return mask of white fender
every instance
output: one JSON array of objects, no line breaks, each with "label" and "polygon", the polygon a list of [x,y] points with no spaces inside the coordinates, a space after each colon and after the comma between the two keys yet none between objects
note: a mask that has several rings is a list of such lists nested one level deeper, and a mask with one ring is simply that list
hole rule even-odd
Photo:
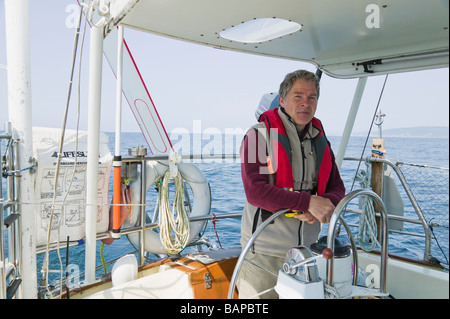
[{"label": "white fender", "polygon": [[[189,214],[190,218],[195,217],[199,217],[209,215],[211,206],[211,195],[209,185],[205,177],[198,167],[193,164],[185,163],[177,163],[178,169],[181,175],[191,188],[193,197],[193,203],[191,213]],[[131,183],[132,209],[130,216],[123,224],[124,228],[136,226],[139,221],[139,216],[141,196],[140,187],[141,182],[140,173],[137,180]],[[146,161],[146,191],[159,179],[163,177],[166,172],[169,168],[168,165],[158,161]],[[159,234],[152,230],[147,230],[145,233],[144,247],[145,251],[155,254],[167,254],[161,242]],[[199,234],[206,221],[190,222],[190,234],[188,242],[192,242],[195,237]],[[139,242],[139,233],[128,234],[129,239],[137,246]]]}]

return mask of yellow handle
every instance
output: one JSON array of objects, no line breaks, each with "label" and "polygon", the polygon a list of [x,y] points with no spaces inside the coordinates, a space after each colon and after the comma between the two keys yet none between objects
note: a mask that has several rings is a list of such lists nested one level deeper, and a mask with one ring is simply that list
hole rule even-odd
[{"label": "yellow handle", "polygon": [[291,213],[286,213],[285,216],[288,217],[293,217],[299,213],[295,212],[289,212]]}]

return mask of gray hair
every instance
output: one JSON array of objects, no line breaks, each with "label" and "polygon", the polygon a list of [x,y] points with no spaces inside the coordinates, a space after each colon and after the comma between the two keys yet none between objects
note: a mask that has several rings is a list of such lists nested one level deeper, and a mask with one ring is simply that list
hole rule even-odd
[{"label": "gray hair", "polygon": [[296,80],[304,80],[306,81],[315,83],[316,87],[317,94],[317,98],[319,97],[320,89],[320,80],[318,76],[311,72],[306,70],[299,70],[290,73],[286,75],[285,79],[283,81],[280,85],[279,92],[279,96],[284,99],[285,99],[287,94],[291,89]]}]

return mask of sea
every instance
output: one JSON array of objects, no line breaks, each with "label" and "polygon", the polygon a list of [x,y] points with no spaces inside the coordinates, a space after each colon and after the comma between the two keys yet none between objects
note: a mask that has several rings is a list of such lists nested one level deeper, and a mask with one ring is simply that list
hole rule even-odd
[{"label": "sea", "polygon": [[[413,192],[416,188],[427,195],[423,197],[415,196],[424,212],[426,221],[433,225],[433,233],[436,238],[432,243],[432,255],[448,268],[449,245],[449,138],[385,137],[386,158],[394,162],[408,163],[413,165],[399,164]],[[239,148],[243,135],[239,134],[212,134],[196,136],[189,134],[169,136],[174,149],[182,155],[197,154],[216,155],[221,152],[228,154],[237,154],[237,158],[193,160],[184,160],[198,166],[208,181],[211,191],[211,215],[242,213],[245,201],[245,195],[241,179],[239,152]],[[400,232],[414,233],[418,236],[407,236],[394,229],[389,235],[389,253],[397,254],[416,259],[422,259],[424,255],[424,231],[421,225],[406,223],[400,226]],[[362,186],[355,180],[355,170],[368,170],[364,159],[371,155],[371,137],[351,137],[345,157],[362,158],[361,162],[344,160],[340,171],[347,193]],[[240,245],[240,218],[229,219],[218,219],[214,222],[208,222],[202,233],[216,248]],[[129,253],[138,255],[133,244],[124,235],[110,245],[102,245],[100,240],[97,244],[97,275],[103,275],[111,270],[116,259],[125,254]],[[69,247],[69,259],[66,261],[66,248],[60,250],[60,256],[55,252],[50,253],[50,265],[56,269],[65,269],[66,264],[71,266],[70,271],[76,271],[81,274],[84,270],[84,245]],[[149,148],[141,133],[121,133],[122,155],[128,157],[128,148],[139,147]],[[418,219],[414,209],[397,177],[394,181],[399,188],[399,193],[404,202],[404,216]],[[347,222],[351,226],[353,235],[358,234],[359,214],[345,214]],[[152,216],[156,197],[155,192],[147,192],[147,202],[151,204],[146,209],[148,216]],[[341,137],[329,136],[332,149],[337,153]],[[109,137],[110,153],[114,152],[115,133],[106,133]],[[40,271],[42,266],[43,254],[38,256],[38,282],[41,276]],[[147,259],[156,259],[161,256],[148,254]],[[113,261],[106,267],[102,264],[102,260]],[[327,227],[323,226],[321,237],[326,235]],[[58,275],[50,274],[51,280],[57,280]],[[343,230],[342,239],[348,241],[348,237]],[[358,209],[358,202],[348,207]],[[110,198],[112,198],[112,177],[110,185]],[[419,171],[428,171],[423,177]],[[434,208],[428,211],[428,207],[432,204]],[[200,141],[201,145],[194,145]]]},{"label": "sea", "polygon": [[[415,194],[416,199],[424,212],[426,219],[436,225],[433,230],[439,242],[432,241],[432,255],[448,266],[449,250],[449,144],[449,138],[431,138],[385,137],[386,158],[395,163],[401,162],[420,166],[400,165],[405,176],[418,186],[408,185],[413,191],[417,189],[429,194],[422,198]],[[244,134],[200,134],[196,135],[176,134],[170,137],[174,149],[182,155],[197,154],[200,150],[203,155],[232,154],[238,155],[236,159],[183,160],[193,163],[201,169],[210,185],[212,201],[211,206],[211,214],[242,213],[245,201],[245,193],[242,185],[239,154],[239,148]],[[421,225],[404,223],[400,228],[402,232],[417,233],[419,236],[406,236],[392,231],[389,237],[389,252],[417,259],[423,259],[425,242],[423,237],[424,231]],[[218,247],[240,246],[240,218],[216,220],[215,224],[209,222],[204,235]],[[344,160],[340,171],[347,193],[362,187],[358,182],[354,182],[356,169],[367,170],[366,162]],[[371,153],[372,137],[351,137],[345,156],[351,158],[367,158]],[[149,147],[140,133],[125,133],[122,138],[123,149],[122,154],[126,155],[127,149],[138,146]],[[398,178],[394,178],[398,187],[400,195],[404,202],[404,216],[418,219],[413,207]],[[354,235],[358,233],[359,214],[348,214],[348,223],[353,226]],[[328,136],[332,148],[337,154],[341,138],[336,136]],[[112,150],[114,143],[114,134],[108,133]],[[431,204],[438,209],[438,215],[433,209],[428,213]],[[327,226],[322,229],[321,235],[326,236]],[[148,201],[155,201],[157,195],[153,194],[153,198],[147,198]],[[151,205],[148,214],[153,212]],[[352,207],[358,209],[356,202]],[[105,247],[104,252],[112,247]],[[200,140],[202,145],[196,145]]]}]

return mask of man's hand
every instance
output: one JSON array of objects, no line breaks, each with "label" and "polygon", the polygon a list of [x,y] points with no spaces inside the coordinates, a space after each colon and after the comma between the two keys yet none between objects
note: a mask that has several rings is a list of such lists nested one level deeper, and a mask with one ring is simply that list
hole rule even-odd
[{"label": "man's hand", "polygon": [[299,213],[292,217],[299,219],[301,221],[305,222],[309,224],[313,224],[318,221],[311,213],[307,212],[303,213]]},{"label": "man's hand", "polygon": [[329,223],[331,219],[331,217],[335,209],[335,207],[329,199],[322,197],[314,195],[312,195],[310,201],[309,207],[308,208],[308,212],[321,223]]}]

